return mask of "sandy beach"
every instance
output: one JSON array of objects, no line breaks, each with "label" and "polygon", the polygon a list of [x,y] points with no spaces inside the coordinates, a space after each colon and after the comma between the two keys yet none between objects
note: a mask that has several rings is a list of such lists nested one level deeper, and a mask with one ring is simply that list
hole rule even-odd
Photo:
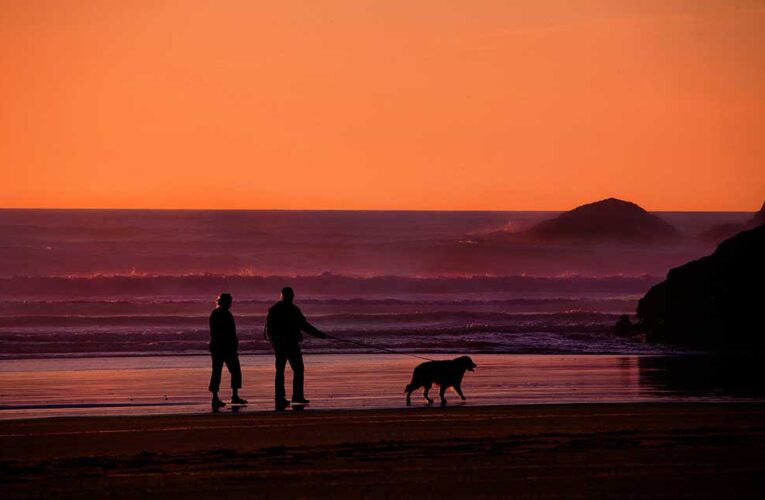
[{"label": "sandy beach", "polygon": [[658,404],[614,404],[431,408],[352,411],[257,412],[237,414],[51,418],[0,422],[1,474],[5,498],[100,497],[133,498],[151,496],[196,498],[223,494],[250,497],[368,497],[372,498],[461,497],[567,498],[596,497],[671,498],[761,498],[765,490],[765,425],[765,403],[704,403]]}]

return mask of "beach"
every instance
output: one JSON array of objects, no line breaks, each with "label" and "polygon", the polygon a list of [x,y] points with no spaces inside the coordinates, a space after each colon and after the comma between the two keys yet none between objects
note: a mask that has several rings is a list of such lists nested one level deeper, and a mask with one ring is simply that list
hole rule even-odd
[{"label": "beach", "polygon": [[[300,411],[273,412],[272,356],[242,355],[245,383],[242,394],[250,400],[250,406],[211,413],[206,388],[209,358],[202,356],[163,356],[6,360],[0,373],[0,474],[5,498],[163,497],[180,498],[232,495],[256,498],[358,498],[504,497],[525,498],[630,497],[643,498],[757,498],[765,491],[763,452],[765,448],[765,407],[761,365],[756,358],[727,359],[710,356],[560,355],[473,354],[477,371],[466,373],[462,389],[468,398],[465,403],[449,390],[447,407],[426,406],[420,391],[414,393],[412,407],[404,406],[403,386],[420,359],[399,355],[306,354],[307,388],[312,404]],[[228,374],[224,374],[222,396],[228,397]],[[425,358],[439,354],[417,353]]]},{"label": "beach", "polygon": [[765,464],[761,459],[765,446],[765,403],[612,404],[592,404],[430,408],[351,411],[258,412],[233,414],[51,418],[0,422],[0,450],[4,498],[97,497],[133,498],[151,496],[172,498],[235,495],[251,498],[286,497],[308,498],[327,497],[408,498],[464,497],[563,498],[623,497],[644,498],[760,498],[765,490]]}]

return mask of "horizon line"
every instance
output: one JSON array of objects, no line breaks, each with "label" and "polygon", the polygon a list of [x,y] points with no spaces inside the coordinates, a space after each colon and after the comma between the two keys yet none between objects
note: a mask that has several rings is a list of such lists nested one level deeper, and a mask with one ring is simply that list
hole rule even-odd
[{"label": "horizon line", "polygon": [[[192,212],[196,211],[217,212],[421,212],[425,213],[432,212],[459,212],[463,213],[478,212],[566,212],[583,205],[578,205],[574,207],[563,209],[439,209],[419,209],[403,208],[399,209],[375,208],[212,208],[202,207],[198,208],[180,207],[167,208],[153,207],[27,207],[0,207],[0,211],[44,210],[49,211],[169,211],[183,211]],[[667,213],[678,212],[701,213],[757,213],[758,209],[750,210],[733,210],[727,209],[723,210],[705,209],[670,209],[650,210],[643,208],[648,212],[663,212]]]}]

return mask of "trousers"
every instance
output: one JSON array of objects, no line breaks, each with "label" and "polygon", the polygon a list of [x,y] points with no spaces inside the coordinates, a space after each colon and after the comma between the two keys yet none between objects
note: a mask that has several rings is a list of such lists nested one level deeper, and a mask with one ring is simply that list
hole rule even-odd
[{"label": "trousers", "polygon": [[220,387],[223,365],[225,364],[231,376],[231,389],[238,389],[242,387],[242,374],[237,352],[227,352],[223,353],[217,352],[212,353],[212,372],[208,391],[217,393]]},{"label": "trousers", "polygon": [[285,368],[288,361],[293,373],[293,381],[292,400],[304,399],[304,365],[301,350],[299,344],[295,343],[284,345],[274,345],[276,374],[275,372],[275,400],[285,399]]}]

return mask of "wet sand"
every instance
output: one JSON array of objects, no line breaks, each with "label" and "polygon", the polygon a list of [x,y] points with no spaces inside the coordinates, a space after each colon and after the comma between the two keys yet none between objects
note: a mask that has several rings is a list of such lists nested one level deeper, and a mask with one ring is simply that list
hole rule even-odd
[{"label": "wet sand", "polygon": [[[463,386],[468,406],[574,403],[765,400],[764,364],[757,359],[727,361],[705,357],[664,357],[621,355],[522,355],[474,354],[477,370],[465,374]],[[0,362],[0,419],[32,418],[60,416],[134,415],[197,413],[209,411],[209,356],[152,357],[8,360]],[[420,360],[398,355],[321,355],[306,353],[306,391],[314,409],[362,409],[401,408],[404,404],[403,390]],[[246,412],[268,410],[273,404],[273,360],[272,356],[243,355],[244,381],[242,395],[251,402]],[[224,372],[222,397],[228,398],[228,374]],[[424,402],[420,391],[413,395],[413,405],[421,406]],[[450,404],[461,404],[452,391],[447,394]],[[453,356],[425,354],[442,360]]]},{"label": "wet sand", "polygon": [[0,421],[0,476],[4,498],[164,497],[180,498],[234,495],[245,497],[368,497],[372,498],[477,497],[552,498],[633,497],[640,498],[761,498],[765,491],[765,404],[759,403],[590,404],[427,408],[351,411],[256,412],[232,414],[54,418]]}]

